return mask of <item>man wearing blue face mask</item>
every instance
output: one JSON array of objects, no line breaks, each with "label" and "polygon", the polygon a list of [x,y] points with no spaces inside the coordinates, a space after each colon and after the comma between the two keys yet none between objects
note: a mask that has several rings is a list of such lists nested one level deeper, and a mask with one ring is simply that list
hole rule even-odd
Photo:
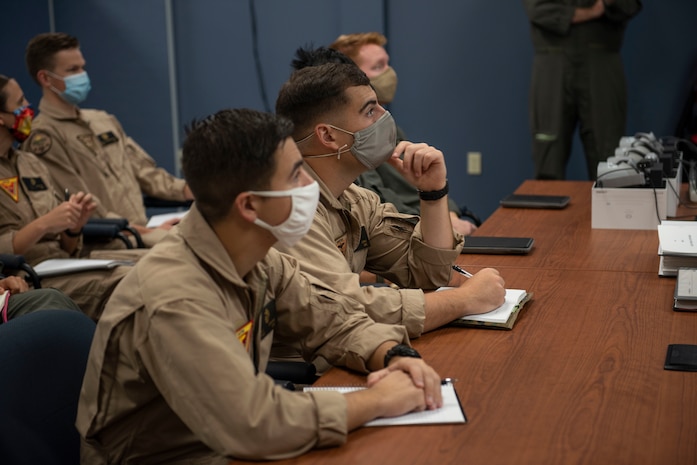
[{"label": "man wearing blue face mask", "polygon": [[176,178],[165,170],[157,167],[155,161],[133,140],[128,136],[114,116],[99,110],[80,109],[79,105],[87,98],[91,85],[77,38],[63,33],[43,33],[33,38],[27,46],[26,55],[27,68],[33,79],[41,86],[43,95],[38,108],[40,113],[35,119],[32,134],[22,147],[35,154],[47,164],[58,188],[72,192],[83,191],[92,193],[98,202],[95,217],[127,218],[132,226],[140,232],[146,245],[154,245],[172,224],[166,224],[160,229],[145,228],[147,221],[142,194],[169,200],[189,200],[193,198],[184,180]]},{"label": "man wearing blue face mask", "polygon": [[[404,325],[412,338],[467,314],[487,312],[501,305],[504,299],[504,280],[495,269],[483,269],[454,290],[426,294],[422,289],[435,289],[449,284],[451,266],[459,255],[462,237],[453,231],[448,208],[448,187],[444,157],[438,149],[423,143],[396,142],[396,127],[391,115],[381,106],[367,76],[355,64],[329,63],[296,70],[281,89],[276,104],[277,113],[292,120],[296,128],[293,134],[310,174],[317,180],[320,187],[320,201],[311,230],[292,248],[277,243],[277,248],[297,258],[303,270],[323,280],[342,294],[351,296],[363,304],[371,317],[378,322]],[[376,193],[352,184],[359,175],[384,163],[389,163],[419,191],[421,217],[399,213],[391,203],[381,203]],[[359,273],[364,269],[386,278],[403,288],[359,286]],[[280,349],[275,353],[280,359],[283,355]]]}]

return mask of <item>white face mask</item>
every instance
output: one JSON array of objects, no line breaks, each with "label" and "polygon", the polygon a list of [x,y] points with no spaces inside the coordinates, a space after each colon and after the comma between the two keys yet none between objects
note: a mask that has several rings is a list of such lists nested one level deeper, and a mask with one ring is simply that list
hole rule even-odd
[{"label": "white face mask", "polygon": [[271,232],[281,244],[287,247],[291,247],[297,243],[309,230],[313,222],[319,199],[319,184],[314,180],[312,183],[302,187],[281,191],[250,191],[250,193],[256,195],[264,197],[292,197],[292,206],[291,211],[287,219],[279,225],[272,226],[258,218],[253,223]]}]

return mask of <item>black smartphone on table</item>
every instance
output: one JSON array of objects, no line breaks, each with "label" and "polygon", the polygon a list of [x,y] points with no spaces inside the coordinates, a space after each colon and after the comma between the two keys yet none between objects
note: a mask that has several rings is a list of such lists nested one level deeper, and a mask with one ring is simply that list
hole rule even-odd
[{"label": "black smartphone on table", "polygon": [[480,254],[526,254],[530,252],[534,243],[534,239],[527,237],[506,237],[484,236],[467,236],[461,253]]},{"label": "black smartphone on table", "polygon": [[517,208],[545,208],[560,209],[566,207],[570,200],[570,196],[554,195],[540,195],[518,194],[510,194],[499,201],[502,207]]}]

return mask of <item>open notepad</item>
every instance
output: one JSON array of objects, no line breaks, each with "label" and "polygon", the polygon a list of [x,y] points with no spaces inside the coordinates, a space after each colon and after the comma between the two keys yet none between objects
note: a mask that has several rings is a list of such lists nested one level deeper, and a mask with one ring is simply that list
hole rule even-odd
[{"label": "open notepad", "polygon": [[132,266],[135,262],[124,260],[96,259],[89,259],[50,259],[42,262],[33,267],[35,271],[40,278],[48,277],[78,272],[103,269],[109,269],[118,266]]},{"label": "open notepad", "polygon": [[[451,324],[455,326],[480,327],[498,329],[512,329],[521,310],[528,301],[532,299],[533,294],[521,289],[506,289],[505,300],[504,304],[497,308],[486,313],[469,315],[454,320]],[[453,289],[450,287],[442,287],[437,290]]]},{"label": "open notepad", "polygon": [[[441,386],[442,390],[443,405],[440,409],[408,413],[397,417],[385,418],[378,418],[367,423],[363,426],[383,426],[406,425],[446,424],[461,423],[466,423],[467,420],[454,387],[450,381]],[[304,392],[320,390],[329,390],[338,391],[344,393],[365,389],[365,387],[348,386],[309,386],[304,388]]]},{"label": "open notepad", "polygon": [[154,228],[158,227],[168,221],[173,220],[181,220],[188,213],[188,209],[184,211],[180,211],[169,213],[160,214],[154,215],[150,217],[146,227],[150,228]]}]

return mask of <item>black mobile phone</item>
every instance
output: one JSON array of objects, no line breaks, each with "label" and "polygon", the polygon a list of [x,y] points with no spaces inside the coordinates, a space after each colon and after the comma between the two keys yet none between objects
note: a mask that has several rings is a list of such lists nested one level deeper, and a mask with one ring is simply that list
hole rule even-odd
[{"label": "black mobile phone", "polygon": [[668,347],[664,368],[667,370],[690,371],[697,371],[697,345],[689,344],[670,344]]},{"label": "black mobile phone", "polygon": [[467,236],[461,253],[476,254],[528,254],[532,248],[534,242],[534,238],[524,237],[505,237],[483,236]]},{"label": "black mobile phone", "polygon": [[499,201],[502,207],[523,208],[545,208],[560,209],[566,207],[570,200],[570,196],[552,195],[537,195],[515,194],[510,194]]}]

